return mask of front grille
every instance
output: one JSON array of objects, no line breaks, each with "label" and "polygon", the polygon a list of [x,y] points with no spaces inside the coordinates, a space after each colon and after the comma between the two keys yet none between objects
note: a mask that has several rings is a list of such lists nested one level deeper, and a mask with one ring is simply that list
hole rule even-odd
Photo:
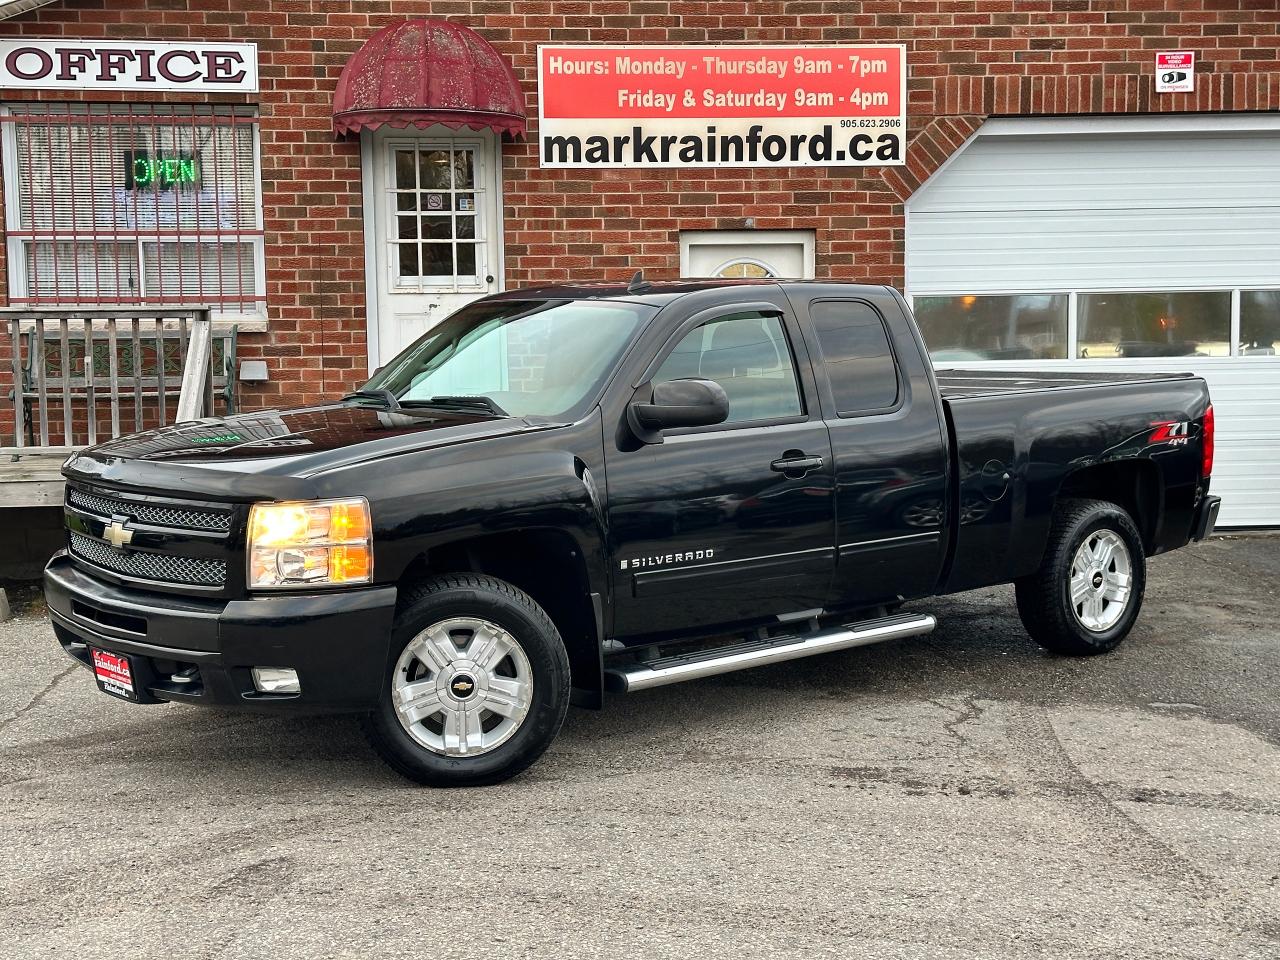
[{"label": "front grille", "polygon": [[104,542],[72,531],[70,535],[70,547],[73,554],[92,564],[125,576],[169,583],[216,587],[225,585],[227,577],[227,565],[225,561],[137,551],[118,552]]},{"label": "front grille", "polygon": [[231,525],[231,512],[197,509],[180,506],[170,506],[104,496],[69,487],[68,500],[72,505],[106,518],[122,515],[147,524],[184,529],[206,530],[216,532],[229,532]]}]

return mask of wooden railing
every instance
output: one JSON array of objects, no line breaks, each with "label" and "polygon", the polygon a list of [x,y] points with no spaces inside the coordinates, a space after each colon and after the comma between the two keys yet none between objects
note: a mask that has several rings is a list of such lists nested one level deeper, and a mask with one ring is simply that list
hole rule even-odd
[{"label": "wooden railing", "polygon": [[57,310],[3,309],[0,315],[8,331],[13,383],[13,445],[0,445],[0,454],[14,457],[68,453],[108,438],[215,413],[215,394],[222,393],[228,413],[234,411],[235,327],[214,331],[209,308],[144,308]]}]

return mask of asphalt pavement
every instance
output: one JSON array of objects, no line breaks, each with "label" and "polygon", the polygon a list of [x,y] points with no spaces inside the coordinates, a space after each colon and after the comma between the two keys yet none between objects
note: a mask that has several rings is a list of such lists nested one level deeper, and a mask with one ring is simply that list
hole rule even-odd
[{"label": "asphalt pavement", "polygon": [[1007,587],[914,605],[941,618],[935,634],[609,700],[605,712],[573,711],[552,751],[520,779],[496,788],[438,792],[407,785],[375,760],[350,718],[285,719],[227,714],[180,706],[133,707],[98,693],[89,674],[64,657],[37,605],[0,628],[0,956],[7,958],[586,958],[613,957],[1212,958],[1280,958],[1280,536],[1215,539],[1152,561],[1147,603],[1134,635],[1113,655],[1079,662],[1040,652],[1021,631]]}]

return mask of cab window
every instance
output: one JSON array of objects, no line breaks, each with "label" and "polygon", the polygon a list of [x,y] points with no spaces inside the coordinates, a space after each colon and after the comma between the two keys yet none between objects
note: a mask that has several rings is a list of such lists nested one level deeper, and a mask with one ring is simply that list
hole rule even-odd
[{"label": "cab window", "polygon": [[803,413],[794,361],[778,315],[744,312],[721,317],[697,327],[684,336],[653,376],[654,381],[693,378],[713,380],[723,387],[729,399],[729,423],[795,417]]},{"label": "cab window", "polygon": [[898,403],[899,380],[894,357],[882,317],[865,301],[814,301],[810,306],[810,316],[822,355],[839,417],[846,417],[893,407]]}]

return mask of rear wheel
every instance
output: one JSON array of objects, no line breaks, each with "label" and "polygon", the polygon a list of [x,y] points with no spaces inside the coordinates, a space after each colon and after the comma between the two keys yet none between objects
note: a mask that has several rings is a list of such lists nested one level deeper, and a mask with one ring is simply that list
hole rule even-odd
[{"label": "rear wheel", "polygon": [[1041,569],[1016,583],[1017,606],[1024,625],[1036,643],[1054,652],[1072,656],[1087,656],[1111,651],[1128,635],[1139,613],[1145,589],[1145,553],[1140,535],[1129,513],[1114,503],[1096,500],[1064,500],[1055,513]]},{"label": "rear wheel", "polygon": [[530,597],[504,581],[482,575],[460,574],[436,578],[415,588],[403,604],[393,632],[392,656],[378,708],[365,719],[365,733],[384,760],[405,777],[433,786],[484,785],[508,779],[531,765],[545,750],[558,731],[567,710],[570,682],[567,655],[555,625]]}]

